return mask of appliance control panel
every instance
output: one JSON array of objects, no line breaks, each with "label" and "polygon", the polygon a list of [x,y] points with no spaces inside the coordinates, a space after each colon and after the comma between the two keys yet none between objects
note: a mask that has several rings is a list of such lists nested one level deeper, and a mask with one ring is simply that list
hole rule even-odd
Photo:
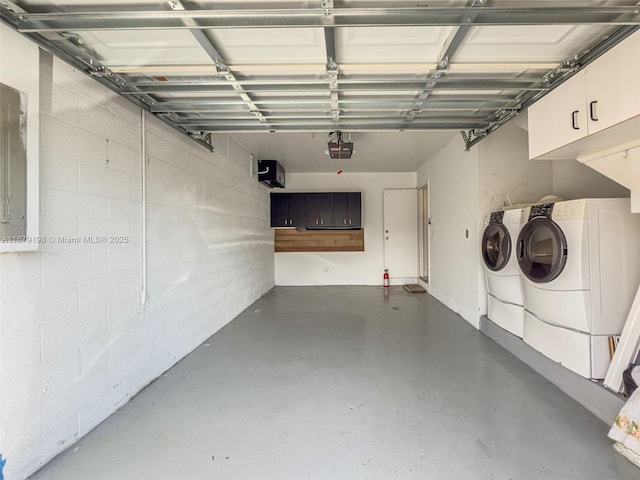
[{"label": "appliance control panel", "polygon": [[588,217],[587,201],[583,199],[579,200],[565,201],[557,205],[554,211],[554,220],[574,220],[586,218]]},{"label": "appliance control panel", "polygon": [[492,224],[503,224],[504,212],[505,211],[495,211],[490,214],[490,218],[489,223]]},{"label": "appliance control panel", "polygon": [[548,204],[532,205],[529,216],[529,220],[538,217],[545,217],[551,219],[553,210],[554,203],[546,203]]}]

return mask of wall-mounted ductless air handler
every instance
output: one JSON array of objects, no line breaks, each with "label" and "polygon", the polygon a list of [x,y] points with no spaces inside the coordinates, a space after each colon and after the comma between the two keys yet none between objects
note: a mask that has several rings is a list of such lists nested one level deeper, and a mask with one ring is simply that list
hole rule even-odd
[{"label": "wall-mounted ductless air handler", "polygon": [[258,160],[258,181],[269,188],[285,188],[285,169],[275,160]]}]

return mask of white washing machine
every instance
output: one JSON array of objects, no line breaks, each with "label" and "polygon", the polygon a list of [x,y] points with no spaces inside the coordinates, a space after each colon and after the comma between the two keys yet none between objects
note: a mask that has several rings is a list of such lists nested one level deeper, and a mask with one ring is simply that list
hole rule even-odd
[{"label": "white washing machine", "polygon": [[491,321],[519,337],[523,337],[524,319],[522,284],[518,265],[515,253],[515,246],[522,223],[523,210],[528,212],[528,208],[515,208],[511,209],[492,212],[482,237],[481,250],[484,266],[488,297],[488,311],[487,316]]},{"label": "white washing machine", "polygon": [[604,378],[610,362],[608,337],[620,334],[640,279],[640,214],[630,214],[630,199],[583,199],[531,206],[529,220],[521,229],[516,246],[518,263],[522,274],[525,312],[524,317],[524,341],[548,357],[584,377],[596,379]]}]

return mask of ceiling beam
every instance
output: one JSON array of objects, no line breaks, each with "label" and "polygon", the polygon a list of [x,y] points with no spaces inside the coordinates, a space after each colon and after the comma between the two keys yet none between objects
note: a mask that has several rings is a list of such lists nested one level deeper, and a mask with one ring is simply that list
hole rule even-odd
[{"label": "ceiling beam", "polygon": [[[514,100],[514,96],[488,95],[440,95],[430,97],[426,104],[433,105],[471,106],[485,106],[489,104],[494,104],[498,107]],[[243,101],[239,99],[200,97],[183,97],[179,98],[171,98],[155,103],[154,108],[165,108],[198,107],[213,108],[224,105],[244,105]],[[287,105],[331,105],[331,99],[327,94],[323,96],[299,98],[290,96],[280,97],[266,97],[254,100],[256,104]],[[398,109],[403,109],[401,105],[407,105],[409,109],[413,104],[413,98],[400,98],[396,96],[362,96],[344,97],[340,99],[340,104],[353,105],[377,102],[381,104],[388,103],[398,105]]]},{"label": "ceiling beam", "polygon": [[[437,104],[447,103],[456,104],[484,104],[488,102],[503,103],[514,101],[514,95],[465,93],[448,95],[440,94],[431,96],[426,103]],[[156,101],[157,106],[175,106],[196,104],[201,105],[242,105],[243,103],[240,99],[221,96],[217,97],[205,96],[206,97],[186,96],[182,97],[167,97]],[[282,96],[265,97],[255,100],[256,104],[309,104],[323,103],[330,104],[331,100],[328,92],[324,91],[318,95],[302,97]],[[379,101],[384,102],[400,102],[412,105],[414,100],[411,96],[383,95],[356,95],[352,96],[345,96],[340,99],[340,104],[350,104]]]},{"label": "ceiling beam", "polygon": [[[374,82],[347,84],[340,81],[337,88],[332,89],[338,92],[343,93],[368,91],[375,92],[393,91],[402,92],[412,92],[424,90],[431,92],[466,91],[505,90],[521,90],[544,91],[549,89],[549,85],[544,85],[541,78],[538,82],[497,81],[487,80],[447,81],[438,82],[426,90],[424,81],[392,82]],[[148,85],[137,84],[136,89],[121,91],[123,95],[135,94],[142,92],[150,94],[169,94],[192,93],[230,94],[236,92],[228,84],[189,84],[168,82]],[[302,83],[295,85],[283,84],[244,84],[244,91],[248,93],[268,93],[272,92],[289,93],[315,93],[326,92],[328,88],[328,80],[323,82],[306,84]]]},{"label": "ceiling beam", "polygon": [[478,128],[478,124],[474,122],[454,123],[433,122],[423,123],[414,123],[404,126],[401,120],[395,123],[381,124],[375,124],[366,122],[345,124],[340,122],[336,125],[334,122],[306,124],[297,124],[282,126],[271,129],[266,125],[256,123],[250,126],[244,125],[237,126],[228,124],[221,126],[217,126],[197,125],[186,127],[187,130],[193,132],[205,132],[210,133],[215,132],[236,133],[259,132],[304,132],[333,131],[336,129],[352,132],[393,131],[415,130],[428,131],[457,131]]},{"label": "ceiling beam", "polygon": [[[138,74],[151,75],[168,75],[177,74],[182,76],[191,75],[206,75],[215,76],[220,75],[212,65],[108,65],[113,72],[132,75]],[[542,62],[494,62],[488,63],[461,63],[449,64],[449,73],[480,72],[520,72],[524,70],[542,70],[547,71],[556,67],[558,63]],[[395,73],[400,70],[427,71],[437,68],[437,63],[388,63],[366,64],[347,64],[343,63],[339,66],[342,71],[355,72],[362,74],[384,74]],[[315,73],[320,74],[326,71],[326,66],[317,64],[252,64],[247,65],[227,65],[231,72],[267,72],[280,74],[284,73],[288,75],[291,71]]]},{"label": "ceiling beam", "polygon": [[478,14],[478,9],[471,7],[432,7],[428,6],[412,7],[277,9],[268,8],[262,9],[159,11],[119,11],[115,10],[89,11],[96,5],[74,5],[64,7],[68,10],[63,13],[27,13],[18,15],[17,28],[24,32],[100,30],[191,29],[185,20],[192,19],[197,21],[199,28],[243,28],[260,27],[267,28],[282,27],[295,28],[336,26],[334,27],[399,26],[529,25],[640,25],[640,10],[635,6],[595,7],[574,6],[504,7],[487,7]]},{"label": "ceiling beam", "polygon": [[[225,114],[217,114],[213,116],[176,116],[172,118],[172,122],[179,126],[194,125],[203,125],[207,124],[216,125],[222,122],[237,121],[255,124],[255,119],[249,115]],[[468,115],[452,115],[444,113],[430,113],[421,115],[420,119],[449,123],[455,123],[476,122],[489,123],[492,115],[488,114],[477,117],[472,117]],[[304,114],[302,113],[297,114],[275,115],[268,114],[269,121],[298,122],[302,120],[307,121],[334,121],[329,111],[324,114],[316,112]],[[373,114],[346,114],[341,117],[341,121],[351,121],[355,120],[362,121],[370,121],[380,120],[380,116],[376,113],[384,113],[384,118],[390,120],[401,122],[405,116],[401,113],[391,114],[387,112],[373,112]]]},{"label": "ceiling beam", "polygon": [[[484,85],[498,85],[501,89],[505,85],[511,85],[515,88],[522,88],[540,81],[544,77],[540,74],[528,74],[515,77],[509,74],[504,75],[487,73],[451,74],[444,78],[438,79],[438,83],[449,86],[466,85],[471,89],[478,82]],[[238,83],[247,86],[286,86],[290,87],[301,86],[326,86],[329,81],[325,78],[318,78],[307,76],[278,76],[260,77],[256,79],[237,79]],[[382,85],[423,85],[425,81],[412,76],[392,75],[382,75],[376,76],[365,75],[357,77],[344,77],[340,79],[340,85],[351,86],[365,85],[369,86]],[[129,78],[129,84],[140,88],[152,86],[202,87],[227,85],[226,81],[215,79],[204,79],[198,78],[190,79],[182,77],[178,80],[166,77],[161,80],[152,80],[147,78],[136,80]],[[554,68],[558,66],[556,62]]]}]

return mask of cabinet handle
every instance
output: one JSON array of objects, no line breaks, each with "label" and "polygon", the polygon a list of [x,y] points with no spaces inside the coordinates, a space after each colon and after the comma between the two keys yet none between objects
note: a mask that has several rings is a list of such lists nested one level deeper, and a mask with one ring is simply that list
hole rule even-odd
[{"label": "cabinet handle", "polygon": [[346,225],[347,224],[347,220],[345,218],[344,220],[344,224]]},{"label": "cabinet handle", "polygon": [[319,223],[318,219],[316,219],[316,225],[320,224]]},{"label": "cabinet handle", "polygon": [[581,127],[577,126],[577,114],[580,112],[577,110],[572,112],[572,128],[576,130],[579,130],[580,128]]},{"label": "cabinet handle", "polygon": [[590,102],[590,119],[593,121],[598,121],[596,109],[596,105],[598,102],[597,100],[595,101]]},{"label": "cabinet handle", "polygon": [[353,224],[352,223],[352,219],[349,219],[349,225]]},{"label": "cabinet handle", "polygon": [[321,220],[321,225],[325,224],[324,223],[324,221],[322,218]]}]

